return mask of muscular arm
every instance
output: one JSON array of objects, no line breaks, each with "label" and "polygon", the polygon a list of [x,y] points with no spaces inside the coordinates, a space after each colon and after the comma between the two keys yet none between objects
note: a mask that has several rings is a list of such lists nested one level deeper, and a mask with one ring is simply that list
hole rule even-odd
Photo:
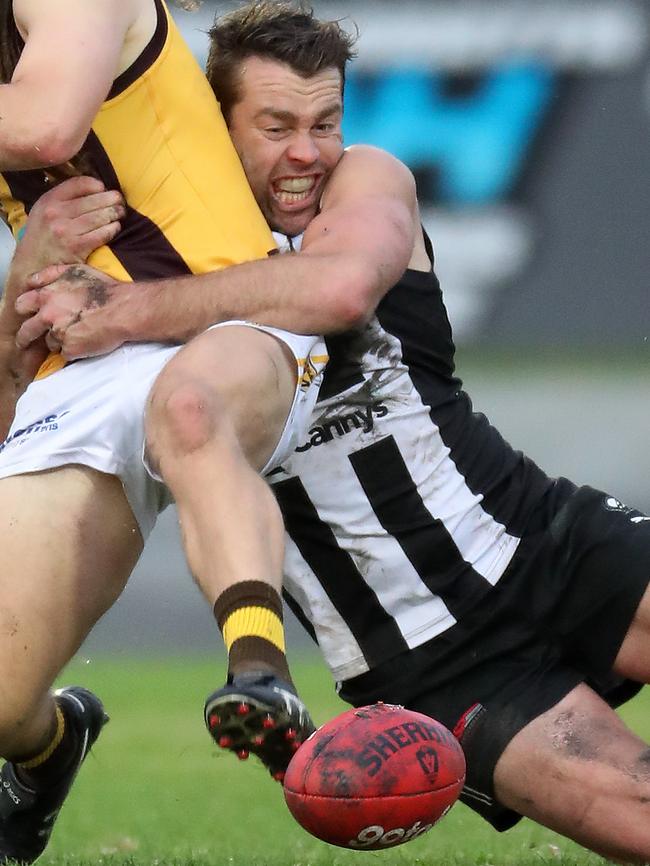
[{"label": "muscular arm", "polygon": [[86,137],[96,114],[109,91],[118,70],[126,35],[134,16],[132,0],[13,0],[15,19],[26,43],[11,82],[0,86],[0,170],[39,168],[66,162],[78,152]]},{"label": "muscular arm", "polygon": [[280,255],[267,261],[250,262],[207,275],[148,284],[134,284],[130,294],[139,296],[140,316],[128,326],[138,329],[137,339],[187,339],[214,322],[237,318],[250,319],[301,333],[328,333],[346,330],[366,322],[383,295],[399,278],[407,266],[413,245],[415,193],[412,177],[403,165],[383,152],[365,148],[347,152],[332,176],[323,199],[321,212],[309,225],[299,254]]},{"label": "muscular arm", "polygon": [[[68,359],[107,351],[126,341],[185,341],[214,323],[238,318],[252,320],[300,333],[335,333],[362,325],[372,314],[378,302],[406,269],[413,249],[415,233],[419,228],[414,180],[406,166],[388,154],[370,147],[357,147],[347,152],[331,177],[323,198],[321,213],[310,224],[305,233],[301,252],[238,265],[211,274],[143,283],[101,285],[99,274],[92,279],[82,301],[76,297],[61,314],[65,333],[62,350]],[[21,338],[25,346],[53,320],[41,298],[34,307],[23,306],[22,313],[42,309],[36,318],[25,326]],[[78,272],[67,283],[74,295]]]},{"label": "muscular arm", "polygon": [[[0,302],[0,442],[5,439],[14,416],[16,403],[35,375],[48,352],[45,342],[42,338],[32,343],[24,351],[16,347],[15,333],[21,321],[13,311],[13,307],[3,298]],[[5,290],[12,294],[12,286],[17,284],[10,271]]]},{"label": "muscular arm", "polygon": [[17,253],[14,257],[8,273],[0,303],[0,442],[5,439],[14,416],[17,401],[34,377],[40,365],[47,355],[47,348],[42,337],[34,342],[22,351],[16,345],[15,336],[23,320],[16,312],[14,306],[28,272],[24,269],[27,260]]},{"label": "muscular arm", "polygon": [[39,338],[22,351],[16,344],[16,335],[25,318],[14,309],[17,299],[27,289],[26,278],[39,268],[52,263],[64,263],[83,262],[96,247],[111,240],[120,229],[119,220],[124,212],[120,195],[112,191],[105,191],[102,183],[94,178],[77,177],[51,190],[37,202],[32,211],[26,227],[26,233],[16,249],[0,300],[0,442],[4,439],[14,414],[16,402],[33,378],[48,352],[45,339]]}]

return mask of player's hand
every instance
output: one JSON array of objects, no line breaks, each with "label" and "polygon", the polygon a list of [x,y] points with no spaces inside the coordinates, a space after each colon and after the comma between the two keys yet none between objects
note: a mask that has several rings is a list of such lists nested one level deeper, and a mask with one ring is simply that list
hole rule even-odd
[{"label": "player's hand", "polygon": [[44,335],[49,349],[60,352],[68,360],[105,354],[120,346],[127,338],[126,330],[120,329],[117,296],[121,287],[130,285],[120,283],[101,272],[84,265],[64,266],[52,266],[31,276],[27,282],[32,288],[16,299],[16,310],[21,316],[30,316],[21,326],[16,336],[16,345],[23,350]]},{"label": "player's hand", "polygon": [[119,233],[126,211],[121,193],[114,191],[107,191],[101,181],[91,177],[79,176],[64,181],[39,198],[30,212],[23,236],[17,248],[18,253],[26,262],[25,270],[32,272],[51,264],[70,264],[84,262],[95,249],[111,241]]}]

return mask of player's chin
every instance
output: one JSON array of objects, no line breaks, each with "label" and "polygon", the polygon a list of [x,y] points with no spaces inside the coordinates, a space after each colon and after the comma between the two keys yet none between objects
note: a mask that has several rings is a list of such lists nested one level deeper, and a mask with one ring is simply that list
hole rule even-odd
[{"label": "player's chin", "polygon": [[315,210],[313,213],[302,215],[292,215],[289,217],[284,217],[280,216],[274,220],[273,227],[274,230],[291,237],[295,237],[303,233],[316,214]]},{"label": "player's chin", "polygon": [[311,199],[303,203],[296,203],[289,205],[276,201],[273,208],[272,223],[274,230],[278,231],[286,235],[295,236],[304,232],[309,224],[318,212],[318,203],[316,199]]}]

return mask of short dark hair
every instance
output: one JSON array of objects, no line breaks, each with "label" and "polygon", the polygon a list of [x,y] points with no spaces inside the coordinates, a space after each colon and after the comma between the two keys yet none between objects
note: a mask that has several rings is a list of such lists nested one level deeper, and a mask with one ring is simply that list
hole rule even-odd
[{"label": "short dark hair", "polygon": [[323,21],[316,18],[312,8],[299,0],[250,0],[242,6],[216,19],[210,31],[210,48],[206,70],[208,79],[227,121],[233,107],[239,98],[239,74],[241,65],[249,56],[258,56],[285,63],[301,76],[308,78],[325,69],[337,68],[344,88],[346,63],[355,56],[354,46],[358,33],[348,33],[341,25],[340,21]]},{"label": "short dark hair", "polygon": [[11,81],[14,71],[24,47],[24,43],[14,20],[12,2],[4,2],[0,7],[0,83],[6,84]]}]

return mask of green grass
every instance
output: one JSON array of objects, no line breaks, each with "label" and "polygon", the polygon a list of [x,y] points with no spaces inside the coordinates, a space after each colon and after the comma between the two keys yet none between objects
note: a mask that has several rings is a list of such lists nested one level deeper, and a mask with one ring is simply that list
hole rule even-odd
[{"label": "green grass", "polygon": [[[461,803],[431,832],[401,847],[384,852],[352,852],[322,844],[302,830],[287,813],[281,789],[254,760],[244,764],[213,746],[201,722],[204,697],[222,680],[223,662],[176,658],[158,661],[114,657],[87,662],[73,662],[61,682],[83,684],[98,692],[112,717],[95,750],[91,754],[59,819],[50,847],[40,862],[71,866],[296,866],[417,866],[542,866],[602,866],[604,861],[562,838],[525,820],[507,834],[498,834]],[[319,661],[309,664],[293,663],[296,682],[319,724],[345,708],[333,693],[330,677]],[[640,697],[625,711],[637,730],[648,724],[648,699]]]}]

